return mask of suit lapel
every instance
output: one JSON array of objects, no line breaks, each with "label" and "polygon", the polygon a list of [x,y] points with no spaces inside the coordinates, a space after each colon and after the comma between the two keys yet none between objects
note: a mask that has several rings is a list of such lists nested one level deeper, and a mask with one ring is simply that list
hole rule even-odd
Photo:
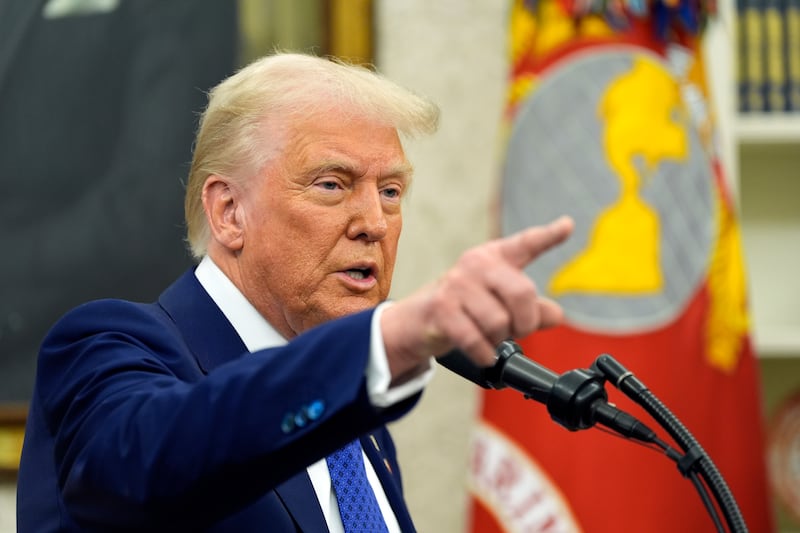
[{"label": "suit lapel", "polygon": [[174,321],[202,370],[207,373],[222,364],[246,353],[247,349],[233,327],[199,282],[191,269],[182,276],[160,296],[159,303]]},{"label": "suit lapel", "polygon": [[[307,473],[303,471],[278,486],[275,490],[297,523],[301,531],[327,531],[327,526],[324,520],[324,515],[318,505],[312,510],[309,505],[310,501],[317,501],[313,486]],[[379,444],[380,440],[373,433],[360,437],[361,444],[379,479],[402,532],[406,533],[415,531],[414,525],[405,502],[397,480],[390,464],[389,458]]]},{"label": "suit lapel", "polygon": [[400,486],[398,474],[395,470],[397,466],[393,466],[389,456],[381,444],[381,440],[376,432],[360,437],[362,447],[379,479],[402,532],[411,532],[415,531],[414,525],[404,499]]},{"label": "suit lapel", "polygon": [[317,505],[313,509],[308,502],[317,502],[317,497],[310,479],[305,470],[276,487],[275,491],[299,527],[299,531],[328,531],[322,510]]},{"label": "suit lapel", "polygon": [[45,0],[11,0],[11,2],[3,7],[0,19],[0,90],[5,84],[6,76],[26,33],[30,31],[37,19],[41,19],[41,11]]}]

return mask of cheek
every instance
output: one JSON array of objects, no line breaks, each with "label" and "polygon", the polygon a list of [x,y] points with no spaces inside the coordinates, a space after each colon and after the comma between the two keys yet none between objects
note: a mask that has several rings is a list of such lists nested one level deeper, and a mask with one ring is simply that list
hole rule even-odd
[{"label": "cheek", "polygon": [[394,268],[396,261],[399,242],[400,227],[398,226],[396,233],[386,240],[384,247],[384,275],[381,285],[383,294],[383,298],[387,298],[391,286]]},{"label": "cheek", "polygon": [[324,231],[308,232],[297,226],[287,225],[275,232],[270,232],[268,228],[262,232],[261,237],[264,243],[260,248],[257,260],[261,262],[257,267],[273,280],[273,291],[284,294],[288,299],[300,298],[305,299],[324,279],[331,247],[332,235]]},{"label": "cheek", "polygon": [[387,265],[393,266],[397,256],[398,247],[403,224],[402,223],[402,216],[398,214],[398,215],[389,221],[389,229],[384,244],[386,252],[385,251]]},{"label": "cheek", "polygon": [[391,291],[392,280],[393,276],[393,265],[388,265],[385,269],[385,275],[380,285],[380,300],[382,301],[388,298]]}]

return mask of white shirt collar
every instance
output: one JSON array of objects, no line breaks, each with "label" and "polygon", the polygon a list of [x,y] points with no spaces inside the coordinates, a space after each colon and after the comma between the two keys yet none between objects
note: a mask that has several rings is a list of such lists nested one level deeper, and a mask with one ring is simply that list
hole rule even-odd
[{"label": "white shirt collar", "polygon": [[200,283],[234,328],[250,353],[267,348],[285,345],[287,342],[266,320],[246,298],[233,283],[208,256],[205,256],[195,270],[195,275]]}]

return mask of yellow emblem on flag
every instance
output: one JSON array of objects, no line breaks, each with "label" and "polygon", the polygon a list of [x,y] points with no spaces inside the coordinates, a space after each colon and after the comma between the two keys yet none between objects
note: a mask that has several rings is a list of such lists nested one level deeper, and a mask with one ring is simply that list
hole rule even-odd
[{"label": "yellow emblem on flag", "polygon": [[569,292],[638,294],[659,292],[664,285],[659,258],[660,223],[658,214],[640,195],[641,186],[660,162],[668,158],[682,161],[686,159],[688,148],[686,128],[681,118],[683,107],[675,80],[663,67],[647,57],[635,56],[631,70],[611,81],[597,110],[604,123],[603,145],[607,161],[620,185],[619,198],[599,215],[592,228],[588,247],[557,271],[550,281],[549,291],[556,296]]}]

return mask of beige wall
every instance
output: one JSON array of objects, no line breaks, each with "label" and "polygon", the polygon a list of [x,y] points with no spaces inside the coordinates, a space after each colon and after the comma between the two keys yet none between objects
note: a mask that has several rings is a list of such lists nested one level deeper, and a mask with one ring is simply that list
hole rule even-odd
[{"label": "beige wall", "polygon": [[[393,293],[398,298],[420,285],[436,278],[463,250],[489,237],[488,206],[495,175],[496,135],[503,95],[505,30],[505,3],[474,0],[376,0],[377,34],[377,62],[380,69],[395,80],[434,99],[442,108],[441,129],[434,137],[413,141],[408,147],[409,156],[416,168],[415,181],[406,209],[406,222]],[[476,388],[441,368],[416,411],[393,427],[403,469],[407,497],[420,531],[461,532],[465,502],[464,475],[470,421],[476,406]],[[0,532],[14,532],[14,486],[0,483]]]},{"label": "beige wall", "polygon": [[5,533],[11,533],[15,531],[15,485],[6,482],[0,483],[0,532]]},{"label": "beige wall", "polygon": [[[495,183],[498,128],[503,101],[505,76],[506,14],[505,2],[438,0],[384,0],[377,2],[377,63],[380,70],[395,80],[431,98],[442,107],[440,131],[432,138],[415,140],[406,149],[416,169],[411,196],[405,207],[405,224],[393,291],[394,297],[402,297],[423,283],[434,279],[466,249],[490,237],[489,204]],[[392,427],[401,461],[406,497],[420,532],[458,532],[464,529],[466,457],[470,426],[477,404],[477,387],[440,368],[417,409]]]}]

